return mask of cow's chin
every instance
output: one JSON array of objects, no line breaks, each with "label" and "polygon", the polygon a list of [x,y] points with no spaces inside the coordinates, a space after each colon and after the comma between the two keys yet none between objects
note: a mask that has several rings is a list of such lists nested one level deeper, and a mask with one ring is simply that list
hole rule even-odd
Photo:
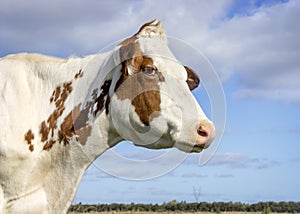
[{"label": "cow's chin", "polygon": [[162,149],[166,149],[174,147],[175,142],[174,142],[167,137],[168,138],[162,137],[160,139],[155,142],[151,142],[147,143],[143,142],[144,143],[133,143],[137,146],[143,147],[145,148],[157,150]]},{"label": "cow's chin", "polygon": [[168,138],[162,138],[157,141],[157,142],[146,144],[148,143],[141,143],[143,144],[135,143],[134,144],[134,145],[150,149],[155,149],[155,150],[172,148],[176,148],[181,151],[187,153],[199,153],[205,149],[203,147],[195,145],[195,143],[189,142],[177,142],[172,140],[171,138],[167,137]]}]

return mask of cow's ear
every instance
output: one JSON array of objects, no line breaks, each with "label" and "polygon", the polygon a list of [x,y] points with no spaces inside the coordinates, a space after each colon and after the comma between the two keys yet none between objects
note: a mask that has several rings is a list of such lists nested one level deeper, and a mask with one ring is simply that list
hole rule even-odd
[{"label": "cow's ear", "polygon": [[190,90],[192,90],[196,88],[196,86],[197,88],[200,82],[200,79],[196,72],[192,70],[192,69],[187,66],[184,66],[185,70],[186,68],[187,74],[187,79],[186,81]]},{"label": "cow's ear", "polygon": [[137,33],[136,34],[137,37],[145,37],[160,36],[165,37],[165,33],[163,28],[160,22],[156,19],[153,20],[153,21],[143,24]]}]

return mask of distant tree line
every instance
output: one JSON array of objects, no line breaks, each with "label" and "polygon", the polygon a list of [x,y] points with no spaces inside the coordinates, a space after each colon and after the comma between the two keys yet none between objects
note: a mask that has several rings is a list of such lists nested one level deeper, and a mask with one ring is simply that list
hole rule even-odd
[{"label": "distant tree line", "polygon": [[153,212],[176,211],[194,212],[199,211],[212,212],[217,213],[229,211],[252,212],[262,212],[263,214],[267,214],[271,212],[284,213],[300,213],[300,202],[261,202],[252,204],[248,204],[239,202],[214,202],[210,203],[206,202],[194,203],[188,203],[184,201],[178,202],[175,200],[169,202],[160,204],[139,204],[141,203],[121,204],[116,203],[108,204],[83,204],[81,203],[73,205],[72,204],[68,211],[86,212],[90,212],[95,211],[99,212],[110,211],[144,211]]}]

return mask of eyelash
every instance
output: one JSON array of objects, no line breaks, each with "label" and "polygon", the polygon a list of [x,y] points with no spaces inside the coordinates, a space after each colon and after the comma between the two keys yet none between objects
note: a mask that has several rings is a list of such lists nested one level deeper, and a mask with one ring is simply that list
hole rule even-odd
[{"label": "eyelash", "polygon": [[157,71],[156,67],[152,66],[146,66],[142,68],[141,67],[141,71],[146,74],[150,76],[154,75],[158,72]]}]

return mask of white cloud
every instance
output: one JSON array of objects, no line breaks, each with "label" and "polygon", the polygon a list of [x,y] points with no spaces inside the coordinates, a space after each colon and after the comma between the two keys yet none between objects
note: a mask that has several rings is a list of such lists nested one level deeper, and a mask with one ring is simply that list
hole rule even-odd
[{"label": "white cloud", "polygon": [[118,0],[110,1],[102,1],[92,0],[87,2],[79,0],[67,0],[63,1],[55,0],[50,2],[33,0],[24,1],[12,0],[5,0],[1,2],[0,15],[0,25],[1,29],[0,36],[0,42],[3,52],[33,51],[51,53],[57,55],[69,55],[75,53],[79,54],[97,51],[109,43],[115,41],[124,37],[130,28],[135,26],[130,24],[126,10],[135,3],[132,1],[122,1]]},{"label": "white cloud", "polygon": [[[214,155],[213,155],[206,165],[207,166],[226,166],[230,168],[236,169],[253,168],[260,169],[264,169],[279,166],[280,162],[272,160],[266,159],[268,158],[262,158],[264,159],[258,158],[250,157],[246,155],[238,153],[218,153]],[[230,177],[226,175],[228,174],[222,174],[218,175],[215,176],[219,177]]]},{"label": "white cloud", "polygon": [[233,174],[218,174],[216,175],[215,176],[215,177],[220,178],[230,178],[234,177]]},{"label": "white cloud", "polygon": [[2,51],[36,51],[51,52],[54,54],[61,53],[58,51],[63,51],[65,55],[71,54],[75,51],[80,54],[92,51],[97,51],[110,43],[131,35],[135,33],[143,23],[147,22],[155,18],[162,20],[167,30],[175,36],[181,36],[181,38],[193,37],[200,28],[198,27],[206,28],[206,24],[219,15],[224,12],[224,8],[228,4],[229,0],[215,1],[192,1],[188,4],[183,0],[151,1],[147,0],[141,1],[119,0],[103,1],[92,0],[88,2],[79,0],[67,0],[63,1],[55,0],[48,2],[33,0],[24,1],[16,0],[5,0],[1,3],[0,14],[0,25],[1,29],[0,36]]},{"label": "white cloud", "polygon": [[279,166],[280,164],[278,161],[274,161],[266,159],[263,159],[257,167],[257,169],[265,169],[267,168]]},{"label": "white cloud", "polygon": [[259,97],[278,101],[291,102],[300,102],[300,80],[299,76],[300,72],[300,44],[298,40],[300,37],[300,29],[298,21],[300,17],[300,1],[291,1],[287,3],[276,4],[271,6],[263,6],[254,10],[247,16],[235,16],[231,19],[222,21],[215,29],[211,29],[207,31],[207,38],[205,42],[201,44],[205,53],[209,56],[223,80],[229,79],[233,75],[239,76],[240,82],[241,89],[234,94],[237,98]]},{"label": "white cloud", "polygon": [[207,175],[196,173],[191,172],[189,173],[184,173],[180,176],[182,177],[187,178],[205,178],[209,176]]},{"label": "white cloud", "polygon": [[[286,88],[282,86],[277,88],[274,86],[275,87],[271,87],[253,88],[241,89],[233,94],[235,98],[243,99],[251,97],[255,97],[262,98],[262,99],[267,98],[274,101],[282,101],[288,103],[299,103],[300,101],[300,89],[296,86],[294,87],[289,89],[289,87]],[[299,72],[300,74],[300,69]]]},{"label": "white cloud", "polygon": [[298,22],[300,14],[300,2],[294,0],[284,3],[263,4],[258,8],[246,2],[247,7],[242,9],[242,14],[230,14],[230,18],[226,18],[236,4],[231,0],[200,1],[192,0],[188,2],[181,0],[152,1],[148,0],[138,1],[121,0],[105,1],[91,0],[87,2],[79,0],[67,0],[63,1],[55,0],[49,2],[33,0],[22,1],[18,0],[5,0],[1,2],[0,15],[0,56],[10,53],[25,51],[26,52],[39,52],[57,56],[82,55],[97,52],[107,45],[135,33],[142,24],[155,18],[161,19],[168,34],[184,40],[208,56],[223,81],[228,80],[234,76],[240,80],[239,90],[234,93],[234,97],[241,98],[256,97],[279,101],[300,103],[300,81],[300,44],[298,40],[300,36],[300,28]]},{"label": "white cloud", "polygon": [[236,153],[226,153],[224,154],[216,154],[208,161],[207,166],[228,166],[231,168],[241,168],[250,167],[250,166],[259,162],[259,159],[255,158],[251,158],[245,155]]}]

